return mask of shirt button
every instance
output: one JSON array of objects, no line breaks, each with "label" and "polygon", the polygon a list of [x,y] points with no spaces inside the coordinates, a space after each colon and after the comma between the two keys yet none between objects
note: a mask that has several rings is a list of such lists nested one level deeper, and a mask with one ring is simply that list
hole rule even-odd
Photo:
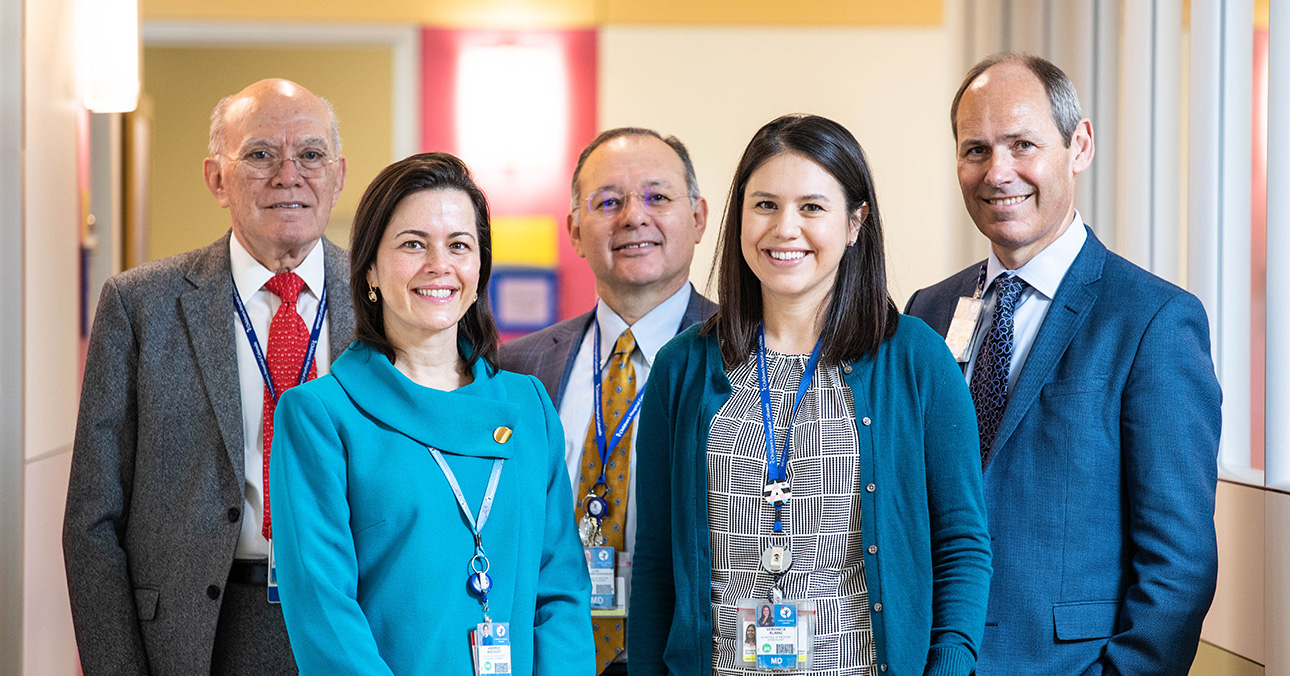
[{"label": "shirt button", "polygon": [[876,555],[878,551],[878,547],[875,545],[870,545],[867,550],[869,554],[874,555]]},{"label": "shirt button", "polygon": [[220,587],[213,585],[209,585],[206,591],[208,596],[211,600],[215,600],[219,598],[220,594]]},{"label": "shirt button", "polygon": [[883,604],[880,602],[874,604],[873,608],[874,612],[881,612],[883,608]]},{"label": "shirt button", "polygon": [[228,521],[234,523],[238,521],[240,516],[240,510],[234,507],[229,509],[227,513],[227,517]]},{"label": "shirt button", "polygon": [[875,492],[877,486],[873,483],[869,483],[866,487],[866,491],[871,493]]},{"label": "shirt button", "polygon": [[844,375],[848,375],[852,372],[852,368],[850,364],[844,364],[841,370]]},{"label": "shirt button", "polygon": [[871,423],[871,419],[867,416],[862,418],[862,424],[865,426],[869,426]]}]

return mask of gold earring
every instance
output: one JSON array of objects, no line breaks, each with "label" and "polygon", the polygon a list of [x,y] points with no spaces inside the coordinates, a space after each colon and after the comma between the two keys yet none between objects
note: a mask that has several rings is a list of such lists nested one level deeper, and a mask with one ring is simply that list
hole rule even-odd
[{"label": "gold earring", "polygon": [[370,302],[375,303],[378,301],[378,298],[374,288],[369,281],[369,290],[367,296]]},{"label": "gold earring", "polygon": [[472,304],[473,304],[478,301],[478,295],[477,291],[474,295],[474,296],[472,299]]}]

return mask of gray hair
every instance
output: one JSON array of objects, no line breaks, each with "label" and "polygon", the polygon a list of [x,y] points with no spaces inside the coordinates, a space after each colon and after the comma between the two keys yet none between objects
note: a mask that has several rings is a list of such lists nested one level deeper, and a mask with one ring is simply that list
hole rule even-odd
[{"label": "gray hair", "polygon": [[576,220],[579,216],[582,197],[579,184],[580,174],[587,159],[600,146],[616,138],[631,136],[642,136],[655,138],[665,143],[678,155],[684,167],[687,193],[692,209],[701,197],[693,164],[685,145],[677,137],[670,135],[665,137],[651,129],[635,127],[620,127],[604,131],[598,135],[580,154],[573,173],[571,184],[571,210]]},{"label": "gray hair", "polygon": [[961,99],[969,86],[989,68],[1006,63],[1015,63],[1026,67],[1043,85],[1049,99],[1052,118],[1063,140],[1064,146],[1069,147],[1075,131],[1083,115],[1075,87],[1068,77],[1058,66],[1039,56],[1019,53],[998,53],[985,58],[973,66],[964,79],[953,100],[950,113],[952,130],[957,141],[957,114]]},{"label": "gray hair", "polygon": [[[216,158],[224,154],[226,142],[227,120],[228,110],[234,101],[239,98],[239,94],[233,94],[221,98],[211,113],[208,148],[210,158]],[[334,153],[340,156],[342,147],[338,117],[331,102],[322,97],[317,97],[325,106],[329,115],[331,141]]]}]

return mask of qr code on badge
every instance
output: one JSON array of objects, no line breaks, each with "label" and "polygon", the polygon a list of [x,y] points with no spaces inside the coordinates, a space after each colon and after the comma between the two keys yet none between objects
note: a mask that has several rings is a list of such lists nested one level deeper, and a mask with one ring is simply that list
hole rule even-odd
[{"label": "qr code on badge", "polygon": [[593,590],[592,594],[597,595],[612,595],[615,591],[614,585],[610,582],[605,584],[593,584]]},{"label": "qr code on badge", "polygon": [[775,654],[790,654],[796,652],[796,644],[788,643],[775,644]]}]

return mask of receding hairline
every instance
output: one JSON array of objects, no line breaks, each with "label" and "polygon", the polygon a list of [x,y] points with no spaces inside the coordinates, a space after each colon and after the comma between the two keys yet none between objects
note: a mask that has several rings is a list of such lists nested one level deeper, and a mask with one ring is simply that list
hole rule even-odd
[{"label": "receding hairline", "polygon": [[[294,99],[297,105],[319,105],[325,113],[329,131],[323,138],[329,137],[333,152],[340,156],[342,149],[342,142],[339,130],[339,121],[332,103],[325,98],[290,80],[272,78],[255,82],[239,91],[221,98],[211,112],[208,146],[209,157],[216,157],[228,151],[226,134],[231,115],[236,111],[244,115],[247,101],[258,103],[272,96]],[[283,92],[284,84],[289,91]]]}]

